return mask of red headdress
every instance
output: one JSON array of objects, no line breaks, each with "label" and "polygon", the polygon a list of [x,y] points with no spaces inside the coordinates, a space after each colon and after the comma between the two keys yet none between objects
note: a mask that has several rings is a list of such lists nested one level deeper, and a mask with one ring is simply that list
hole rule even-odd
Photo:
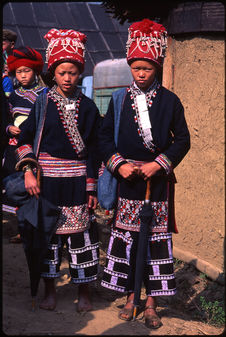
[{"label": "red headdress", "polygon": [[46,52],[46,61],[48,64],[48,69],[50,69],[55,63],[60,61],[69,60],[78,64],[80,69],[82,73],[84,69],[85,60],[84,58],[85,54],[85,48],[84,44],[85,44],[87,38],[85,34],[72,30],[63,30],[51,29],[44,37],[49,43]]},{"label": "red headdress", "polygon": [[152,61],[156,63],[160,66],[162,66],[167,46],[167,31],[162,25],[148,19],[143,19],[142,21],[133,23],[128,30],[128,40],[126,45],[127,53],[127,61],[130,65],[134,60],[139,59],[143,59]]},{"label": "red headdress", "polygon": [[18,68],[22,66],[25,66],[30,68],[34,70],[36,74],[40,74],[42,71],[44,63],[42,57],[42,55],[34,49],[26,46],[23,46],[13,49],[12,55],[9,55],[7,59],[7,63],[9,71],[9,72],[13,72]]}]

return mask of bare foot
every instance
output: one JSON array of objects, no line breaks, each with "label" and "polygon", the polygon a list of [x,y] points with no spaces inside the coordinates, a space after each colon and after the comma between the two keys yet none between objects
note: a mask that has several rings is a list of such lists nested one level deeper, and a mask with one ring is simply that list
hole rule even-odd
[{"label": "bare foot", "polygon": [[40,304],[39,306],[41,309],[48,310],[54,310],[56,307],[56,291],[55,286],[54,279],[44,279],[45,287],[45,293],[44,298]]},{"label": "bare foot", "polygon": [[134,293],[132,293],[127,296],[127,302],[123,308],[119,313],[119,317],[120,319],[128,321],[132,319],[133,315],[134,303],[133,304],[134,297]]},{"label": "bare foot", "polygon": [[90,311],[93,309],[91,301],[89,289],[89,285],[87,284],[80,284],[78,288],[78,298],[77,311],[79,312]]},{"label": "bare foot", "polygon": [[156,306],[157,306],[156,302],[154,298],[150,296],[148,296],[144,313],[145,321],[145,325],[149,328],[157,329],[158,328],[162,325],[162,323],[159,317],[156,312]]}]

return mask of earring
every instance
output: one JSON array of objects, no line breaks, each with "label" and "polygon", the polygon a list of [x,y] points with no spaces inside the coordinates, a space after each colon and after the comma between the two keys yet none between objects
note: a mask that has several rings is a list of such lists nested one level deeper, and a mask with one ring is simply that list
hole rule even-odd
[{"label": "earring", "polygon": [[15,76],[13,79],[13,86],[14,88],[18,88],[20,85],[19,81],[18,80]]},{"label": "earring", "polygon": [[35,84],[38,84],[39,83],[39,79],[36,73],[35,76]]}]

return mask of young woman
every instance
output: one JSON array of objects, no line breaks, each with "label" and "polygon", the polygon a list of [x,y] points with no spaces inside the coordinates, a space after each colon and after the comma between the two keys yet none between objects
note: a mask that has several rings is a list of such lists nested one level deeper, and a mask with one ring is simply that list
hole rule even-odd
[{"label": "young woman", "polygon": [[146,325],[151,328],[158,328],[162,324],[156,312],[156,297],[164,295],[174,295],[176,291],[175,279],[173,269],[172,240],[172,232],[177,232],[174,219],[174,187],[175,179],[173,170],[185,156],[190,146],[190,137],[184,115],[184,109],[178,97],[160,84],[158,79],[164,59],[167,41],[167,32],[163,26],[149,20],[145,19],[130,26],[127,44],[127,59],[134,81],[126,90],[120,116],[118,143],[117,148],[114,141],[114,111],[113,98],[111,101],[100,132],[99,148],[102,154],[105,165],[118,178],[118,201],[111,233],[102,283],[104,287],[121,292],[127,292],[127,302],[119,314],[119,319],[131,320],[134,307],[134,294],[137,247],[140,228],[140,222],[139,214],[144,203],[147,180],[151,179],[151,204],[154,214],[154,219],[149,225],[149,233],[143,280],[146,290],[147,298],[144,313]]},{"label": "young woman", "polygon": [[[48,69],[56,84],[49,90],[47,95],[46,114],[38,158],[36,158],[32,150],[33,140],[35,132],[35,114],[33,110],[23,127],[18,144],[17,155],[18,159],[17,168],[25,171],[25,186],[30,195],[41,195],[53,204],[58,206],[61,211],[57,224],[56,232],[53,236],[45,259],[41,276],[44,278],[45,290],[44,299],[40,305],[41,309],[53,310],[56,306],[56,300],[55,278],[60,276],[60,266],[63,246],[66,245],[68,253],[71,278],[71,282],[78,285],[78,311],[87,311],[93,309],[89,292],[89,283],[97,279],[97,275],[99,252],[97,233],[95,225],[91,220],[91,214],[97,203],[96,192],[96,181],[98,170],[95,154],[97,133],[99,118],[99,112],[94,102],[84,95],[77,85],[81,74],[84,69],[84,59],[86,35],[72,30],[61,30],[51,29],[45,36],[49,43],[46,54],[47,55]],[[42,170],[42,180],[40,189],[33,173],[33,168],[38,160]]]}]

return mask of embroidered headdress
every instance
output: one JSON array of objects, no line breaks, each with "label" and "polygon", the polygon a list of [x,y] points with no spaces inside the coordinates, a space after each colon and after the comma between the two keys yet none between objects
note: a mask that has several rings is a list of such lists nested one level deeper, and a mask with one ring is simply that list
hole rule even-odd
[{"label": "embroidered headdress", "polygon": [[142,21],[133,23],[128,30],[128,40],[126,45],[127,55],[127,61],[130,65],[134,60],[139,59],[143,59],[152,61],[156,63],[160,66],[162,66],[167,46],[167,31],[162,25],[148,19],[143,19]]},{"label": "embroidered headdress", "polygon": [[12,53],[13,54],[8,56],[7,61],[9,72],[13,72],[18,68],[22,66],[25,66],[30,68],[34,70],[36,74],[40,74],[42,71],[44,63],[42,57],[42,55],[34,49],[30,47],[24,46],[22,46],[17,48],[13,49]]},{"label": "embroidered headdress", "polygon": [[84,56],[85,58],[85,47],[84,45],[87,39],[86,35],[82,33],[72,30],[63,30],[51,29],[44,37],[49,43],[46,52],[46,63],[48,63],[48,69],[50,69],[55,63],[60,61],[69,60],[76,63],[79,67],[81,72],[83,72],[84,68],[85,61]]}]

